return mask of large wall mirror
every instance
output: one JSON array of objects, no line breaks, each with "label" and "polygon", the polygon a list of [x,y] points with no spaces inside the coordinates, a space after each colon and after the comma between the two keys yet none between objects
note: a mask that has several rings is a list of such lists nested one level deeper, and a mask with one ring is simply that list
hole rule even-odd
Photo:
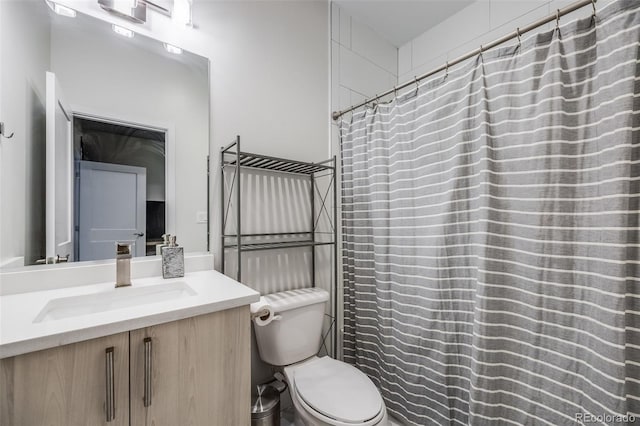
[{"label": "large wall mirror", "polygon": [[62,261],[91,261],[115,258],[115,241],[132,243],[135,256],[155,256],[164,234],[177,235],[177,242],[188,252],[208,251],[208,179],[207,166],[209,147],[209,60],[202,57],[78,12],[73,16],[56,14],[44,0],[0,2],[0,121],[4,123],[6,137],[0,137],[0,268],[5,269]]}]

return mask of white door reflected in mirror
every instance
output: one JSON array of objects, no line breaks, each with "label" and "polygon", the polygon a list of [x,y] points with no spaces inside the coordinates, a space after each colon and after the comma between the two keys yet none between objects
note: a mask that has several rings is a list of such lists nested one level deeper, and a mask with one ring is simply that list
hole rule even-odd
[{"label": "white door reflected in mirror", "polygon": [[73,148],[72,139],[71,112],[65,101],[62,89],[54,73],[46,72],[46,79],[46,241],[46,257],[50,259],[60,257],[73,261],[74,242],[73,221]]},{"label": "white door reflected in mirror", "polygon": [[147,197],[146,190],[147,170],[141,167],[86,161],[78,161],[78,239],[78,261],[84,261],[106,259],[114,257],[116,242],[133,244],[132,255],[137,256],[146,256],[146,205]]}]

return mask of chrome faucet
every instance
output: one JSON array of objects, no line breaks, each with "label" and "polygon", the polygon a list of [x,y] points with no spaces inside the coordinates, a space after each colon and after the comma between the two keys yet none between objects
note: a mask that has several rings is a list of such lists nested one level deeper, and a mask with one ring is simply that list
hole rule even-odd
[{"label": "chrome faucet", "polygon": [[130,264],[132,255],[131,254],[131,243],[122,243],[116,242],[116,281],[115,288],[122,287],[131,286],[131,268]]}]

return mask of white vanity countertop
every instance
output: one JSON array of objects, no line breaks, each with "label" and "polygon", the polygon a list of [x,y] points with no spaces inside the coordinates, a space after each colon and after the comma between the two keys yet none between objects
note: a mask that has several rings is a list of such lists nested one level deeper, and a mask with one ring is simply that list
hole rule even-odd
[{"label": "white vanity countertop", "polygon": [[[188,273],[182,278],[164,280],[160,277],[136,279],[132,279],[132,287],[114,288],[114,282],[61,288],[0,296],[0,358],[12,356],[109,335],[241,306],[250,304],[259,300],[259,293],[215,271],[209,270]],[[189,288],[189,294],[151,303],[143,303],[115,309],[100,307],[101,312],[75,314],[67,318],[36,320],[50,301],[63,298],[85,296],[90,300],[100,300],[104,294],[105,305],[114,292],[128,291],[127,295],[148,291],[154,286],[163,286],[167,288],[180,288],[186,284]],[[100,296],[90,296],[100,292]],[[126,293],[117,293],[118,296]]]}]

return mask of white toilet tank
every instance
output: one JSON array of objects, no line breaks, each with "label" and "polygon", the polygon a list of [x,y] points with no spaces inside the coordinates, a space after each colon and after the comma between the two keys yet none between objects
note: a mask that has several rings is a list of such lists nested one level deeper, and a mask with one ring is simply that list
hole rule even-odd
[{"label": "white toilet tank", "polygon": [[294,364],[317,354],[321,344],[323,319],[325,311],[325,306],[330,294],[324,290],[316,288],[293,290],[265,295],[264,299],[272,306],[275,314],[282,318],[262,327],[253,323],[258,347],[261,359],[267,363],[277,366]]}]

